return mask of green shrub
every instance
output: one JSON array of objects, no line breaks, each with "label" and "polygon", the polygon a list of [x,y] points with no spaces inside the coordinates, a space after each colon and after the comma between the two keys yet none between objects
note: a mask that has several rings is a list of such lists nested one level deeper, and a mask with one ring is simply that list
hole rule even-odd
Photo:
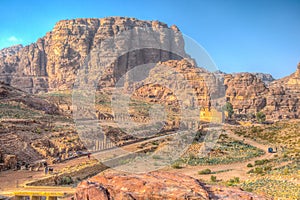
[{"label": "green shrub", "polygon": [[194,160],[198,158],[194,155],[196,154],[190,153],[188,157],[189,160]]},{"label": "green shrub", "polygon": [[266,116],[263,112],[259,112],[256,114],[256,118],[259,123],[262,123],[266,121]]},{"label": "green shrub", "polygon": [[256,167],[254,171],[254,173],[259,174],[263,174],[264,172],[263,168],[261,167]]},{"label": "green shrub", "polygon": [[197,132],[194,138],[194,142],[200,142],[202,137],[204,134],[202,131],[197,131]]},{"label": "green shrub", "polygon": [[160,159],[162,158],[158,155],[153,155],[152,158],[155,159]]},{"label": "green shrub", "polygon": [[250,173],[251,173],[263,175],[265,173],[264,168],[260,167],[256,167],[255,169],[251,169],[251,170],[247,172]]},{"label": "green shrub", "polygon": [[182,167],[180,162],[177,161],[175,162],[171,165],[172,168],[177,169],[181,169]]},{"label": "green shrub", "polygon": [[153,140],[152,145],[155,145],[156,146],[160,144],[156,141],[154,141]]},{"label": "green shrub", "polygon": [[212,175],[211,178],[212,183],[213,182],[217,182],[217,177]]},{"label": "green shrub", "polygon": [[248,163],[247,166],[248,167],[250,168],[254,166],[250,163]]},{"label": "green shrub", "polygon": [[227,181],[226,185],[229,186],[234,186],[240,183],[240,181],[239,177],[233,177],[235,178],[228,180],[230,181]]},{"label": "green shrub", "polygon": [[[252,128],[251,126],[250,132],[251,130],[251,134],[252,132],[253,134],[262,132],[262,129],[260,127],[254,126]],[[257,138],[252,138],[255,139]]]},{"label": "green shrub", "polygon": [[239,183],[240,182],[240,178],[238,177],[234,177],[234,179],[233,179],[235,183]]},{"label": "green shrub", "polygon": [[198,174],[201,175],[211,174],[213,172],[209,169],[205,169],[200,171],[199,170]]},{"label": "green shrub", "polygon": [[265,172],[271,171],[272,169],[272,167],[270,166],[266,166],[263,168]]},{"label": "green shrub", "polygon": [[263,165],[271,161],[267,160],[269,159],[265,159],[261,160],[257,160],[255,161],[255,165]]},{"label": "green shrub", "polygon": [[36,128],[35,132],[38,134],[41,134],[41,129],[40,128]]},{"label": "green shrub", "polygon": [[69,176],[65,176],[61,178],[60,181],[60,185],[69,185],[73,183],[74,183],[72,178]]},{"label": "green shrub", "polygon": [[289,170],[286,166],[283,170],[282,174],[284,175],[288,175],[289,174]]}]

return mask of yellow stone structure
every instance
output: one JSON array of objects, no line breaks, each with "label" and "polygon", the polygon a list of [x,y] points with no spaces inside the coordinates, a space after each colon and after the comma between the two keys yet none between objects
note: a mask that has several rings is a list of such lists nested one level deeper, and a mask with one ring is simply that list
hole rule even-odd
[{"label": "yellow stone structure", "polygon": [[224,113],[213,108],[209,109],[210,108],[202,108],[200,111],[200,121],[208,122],[213,123],[223,123],[224,119]]}]

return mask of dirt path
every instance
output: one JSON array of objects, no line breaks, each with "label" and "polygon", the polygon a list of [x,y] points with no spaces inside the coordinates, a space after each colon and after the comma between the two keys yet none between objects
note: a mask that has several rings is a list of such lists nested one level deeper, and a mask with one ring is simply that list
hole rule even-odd
[{"label": "dirt path", "polygon": [[[6,190],[20,187],[26,182],[43,178],[52,175],[45,175],[42,169],[41,170],[36,172],[36,171],[21,170],[15,171],[11,170],[0,172],[0,191],[6,191]],[[74,159],[53,165],[50,166],[54,168],[54,172],[60,171],[65,168],[71,166],[75,166],[85,162],[89,161],[87,157],[81,157]]]},{"label": "dirt path", "polygon": [[[210,165],[192,166],[187,166],[181,169],[173,169],[169,167],[163,170],[173,171],[174,172],[178,172],[194,177],[198,179],[206,180],[210,180],[211,175],[200,175],[199,176],[198,171],[209,168],[210,169],[214,172],[219,172],[216,175],[218,179],[227,180],[234,177],[238,177],[241,179],[249,179],[250,175],[246,173],[250,170],[247,166],[248,162],[253,164],[255,160],[268,159],[269,159],[273,158],[274,154],[267,153],[268,146],[257,142],[251,139],[238,136],[231,132],[232,131],[227,130],[225,134],[230,137],[234,139],[239,140],[258,148],[264,150],[265,154],[258,157],[255,157],[243,162],[239,162],[230,164]],[[225,171],[224,172],[220,172],[221,171]]]}]

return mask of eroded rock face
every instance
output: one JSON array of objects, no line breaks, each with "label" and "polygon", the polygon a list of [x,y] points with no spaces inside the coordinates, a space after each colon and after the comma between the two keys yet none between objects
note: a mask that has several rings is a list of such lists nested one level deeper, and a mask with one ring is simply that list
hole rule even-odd
[{"label": "eroded rock face", "polygon": [[98,175],[87,181],[82,182],[77,188],[75,195],[76,200],[98,199],[117,200],[132,200],[153,199],[151,200],[160,199],[234,199],[266,199],[256,195],[236,189],[232,189],[224,187],[214,186],[207,186],[198,181],[197,179],[184,175],[165,172],[153,172],[145,174],[129,174],[107,173],[103,175]]},{"label": "eroded rock face", "polygon": [[49,102],[46,100],[33,96],[18,89],[10,86],[1,82],[0,83],[0,100],[2,103],[13,102],[24,104],[26,106],[32,109],[42,111],[46,114],[58,114],[59,112],[58,108],[53,104]]},{"label": "eroded rock face", "polygon": [[[261,110],[267,115],[267,119],[299,118],[300,106],[299,100],[300,68],[299,64],[295,73],[285,78],[274,81],[271,75],[256,73],[225,74],[220,72],[212,74],[196,66],[194,63],[181,58],[190,58],[185,54],[183,37],[176,26],[169,27],[164,23],[156,21],[143,21],[132,18],[118,17],[110,17],[101,19],[79,19],[59,21],[52,30],[32,44],[24,47],[19,45],[4,49],[0,51],[0,80],[11,85],[31,93],[45,92],[55,90],[65,90],[72,89],[79,68],[85,64],[87,56],[95,49],[101,49],[104,55],[110,56],[117,52],[123,52],[122,48],[130,47],[136,42],[147,44],[157,44],[170,47],[176,54],[159,49],[141,49],[121,54],[113,63],[109,63],[105,68],[97,84],[98,88],[110,88],[115,85],[122,76],[134,67],[145,64],[153,63],[153,68],[158,62],[184,75],[191,83],[204,114],[209,113],[212,105],[221,104],[211,101],[225,94],[221,90],[225,85],[226,91],[226,99],[232,103],[236,115],[253,116]],[[170,92],[156,85],[140,88],[137,84],[134,89],[138,89],[135,95],[145,98],[151,97],[150,101],[163,102],[169,105],[178,100]],[[146,28],[153,31],[153,37],[149,37],[121,40],[115,40],[112,46],[107,42],[107,38],[112,38],[126,31],[131,30],[133,34],[140,35],[139,31]],[[180,83],[170,79],[170,84],[181,86]],[[147,68],[147,73],[151,73]]]},{"label": "eroded rock face", "polygon": [[[32,93],[37,93],[42,91],[72,89],[78,68],[84,64],[86,58],[90,53],[92,49],[97,49],[101,48],[105,55],[109,55],[119,49],[126,48],[131,45],[131,39],[115,41],[113,45],[109,45],[106,40],[113,37],[122,32],[129,30],[133,30],[133,32],[138,32],[140,28],[146,28],[153,31],[153,38],[145,37],[138,38],[140,43],[155,43],[168,46],[185,55],[183,41],[181,34],[176,26],[169,27],[164,23],[156,21],[144,21],[133,18],[115,17],[109,17],[101,19],[85,19],[63,20],[58,22],[55,26],[52,31],[47,33],[44,37],[37,40],[37,42],[23,48],[20,46],[2,50],[0,53],[0,68],[1,80],[14,86]],[[120,77],[133,66],[146,63],[154,63],[179,58],[178,56],[158,49],[143,49],[124,56],[110,66],[107,66],[107,71],[103,74],[101,86],[107,87],[113,85],[116,81]]]},{"label": "eroded rock face", "polygon": [[[189,88],[193,90],[194,94],[187,94],[195,97],[195,102],[189,102],[188,105],[197,104],[201,107],[210,107],[212,98],[213,99],[219,98],[224,96],[225,89],[223,85],[222,80],[211,73],[202,68],[198,68],[192,61],[185,59],[180,60],[171,60],[164,62],[160,62],[150,71],[149,76],[144,82],[141,87],[135,86],[136,91],[133,95],[145,98],[154,99],[151,101],[162,101],[167,104],[175,104],[175,101],[179,100],[183,101],[189,99],[177,99],[176,94],[183,94],[187,93]],[[158,84],[146,85],[147,82],[154,83]],[[173,76],[174,73],[179,75]]]},{"label": "eroded rock face", "polygon": [[264,82],[255,75],[250,73],[240,73],[233,75],[225,75],[224,84],[226,88],[226,99],[232,104],[236,114],[242,114],[255,113],[263,109],[266,105],[266,100],[265,96],[268,92],[268,88],[266,86]]},{"label": "eroded rock face", "polygon": [[272,82],[275,81],[275,80],[271,74],[259,73],[251,73],[253,74],[260,79],[267,85],[268,85]]},{"label": "eroded rock face", "polygon": [[[197,67],[193,62],[185,59],[181,60],[171,60],[163,62],[159,62],[150,72],[149,78],[145,82],[149,79],[153,82],[157,81],[159,84],[151,84],[139,86],[139,84],[133,86],[135,91],[132,96],[140,98],[149,102],[158,103],[162,103],[166,105],[177,105],[178,97],[176,93],[184,94],[187,89],[181,90],[184,86],[184,81],[193,88],[195,97],[195,102],[198,102],[201,109],[208,109],[201,112],[201,118],[204,119],[203,114],[209,114],[212,109],[217,108],[219,111],[223,109],[218,108],[213,100],[216,99],[218,100],[217,104],[224,105],[222,98],[230,102],[233,106],[235,118],[248,120],[255,119],[255,114],[260,111],[266,114],[268,120],[275,120],[285,118],[299,118],[299,114],[300,106],[298,98],[300,93],[300,69],[298,68],[296,72],[288,77],[267,83],[264,77],[269,81],[273,80],[267,75],[262,76],[258,74],[248,73],[227,74],[221,73],[213,74]],[[184,77],[184,80],[175,79],[160,71],[159,66],[165,66],[170,69],[166,72],[178,73]],[[188,102],[189,106],[194,102]],[[224,89],[227,92],[224,94]]]},{"label": "eroded rock face", "polygon": [[1,50],[0,51],[0,56],[1,60],[9,56],[10,56],[14,55],[20,51],[23,47],[22,45],[17,45],[13,46],[10,47],[6,48],[5,48]]},{"label": "eroded rock face", "polygon": [[269,92],[267,96],[267,105],[264,110],[269,118],[276,119],[280,119],[299,118],[300,114],[300,103],[299,99],[300,95],[300,64],[299,62],[296,72],[284,78],[275,81],[270,84],[269,88]]}]

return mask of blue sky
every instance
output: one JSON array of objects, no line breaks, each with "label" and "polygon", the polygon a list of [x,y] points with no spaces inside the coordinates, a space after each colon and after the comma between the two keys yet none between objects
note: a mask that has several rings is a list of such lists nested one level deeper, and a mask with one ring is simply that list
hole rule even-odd
[{"label": "blue sky", "polygon": [[192,1],[186,0],[158,0],[138,1],[130,0],[124,1],[118,0],[110,1],[94,0],[76,1],[62,0],[42,1],[0,0],[0,28],[0,49],[17,43],[28,44],[34,42],[52,29],[56,22],[62,19],[83,18],[92,17],[99,18],[109,16],[127,16],[147,20],[159,20],[169,25],[176,24],[184,34],[194,39],[206,49],[220,70],[227,72],[240,72],[245,71],[270,73],[277,78],[282,77],[294,72],[297,64],[300,60],[300,0],[255,0],[249,1],[235,0],[209,0],[205,1],[199,0]]}]

